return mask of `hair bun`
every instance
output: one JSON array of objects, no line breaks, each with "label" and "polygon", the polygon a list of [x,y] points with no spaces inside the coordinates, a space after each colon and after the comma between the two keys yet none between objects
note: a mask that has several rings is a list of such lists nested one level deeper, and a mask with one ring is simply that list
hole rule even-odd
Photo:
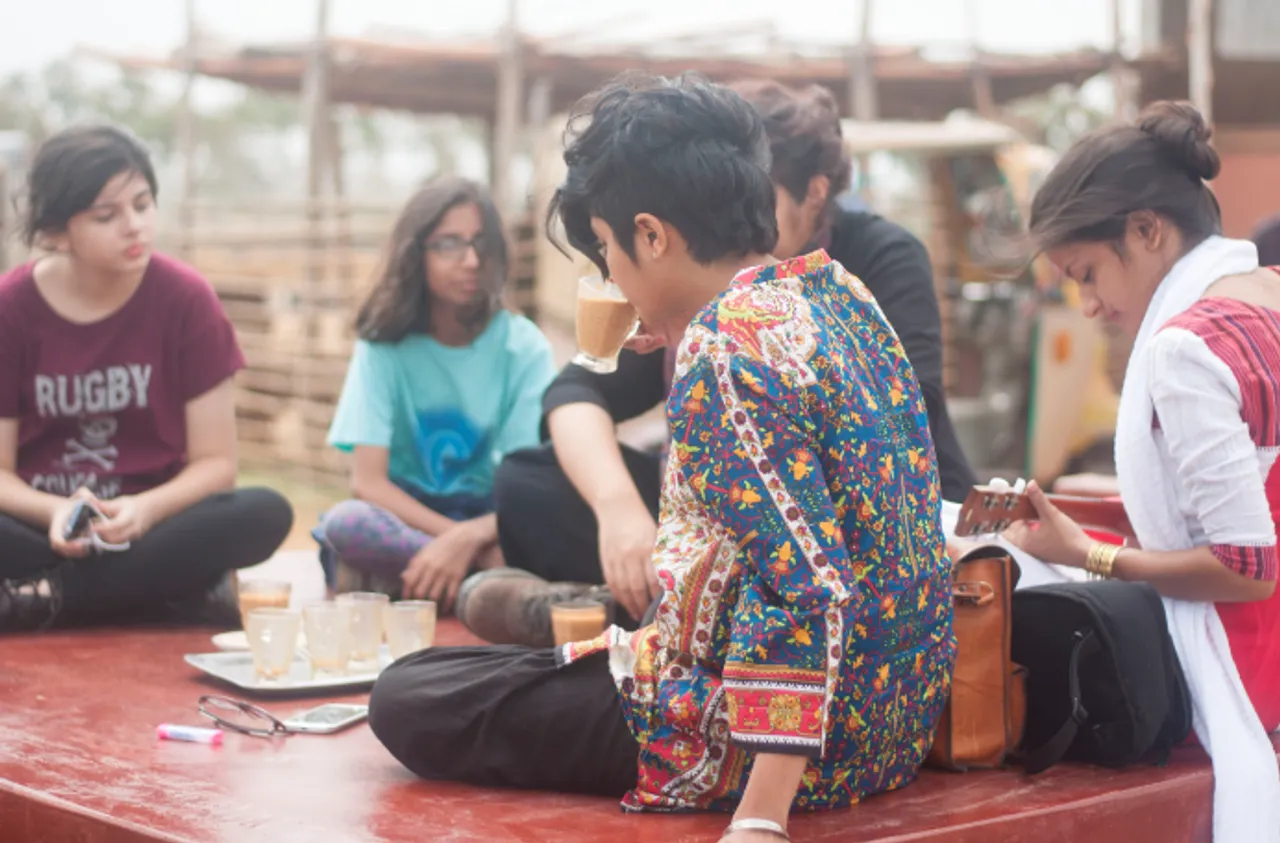
[{"label": "hair bun", "polygon": [[1200,112],[1188,102],[1158,101],[1143,110],[1137,122],[1138,129],[1155,140],[1170,156],[1190,173],[1202,180],[1213,180],[1221,171],[1221,159],[1210,143],[1212,130]]},{"label": "hair bun", "polygon": [[803,94],[816,106],[832,113],[838,120],[839,114],[839,107],[833,93],[825,86],[814,84],[804,89]]}]

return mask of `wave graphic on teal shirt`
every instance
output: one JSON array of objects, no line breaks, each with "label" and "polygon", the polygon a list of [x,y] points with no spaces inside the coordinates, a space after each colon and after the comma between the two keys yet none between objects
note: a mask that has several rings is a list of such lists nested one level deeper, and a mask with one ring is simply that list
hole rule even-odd
[{"label": "wave graphic on teal shirt", "polygon": [[415,441],[424,476],[433,491],[439,493],[455,491],[453,487],[469,470],[478,456],[488,452],[488,442],[482,430],[470,419],[456,410],[437,410],[418,413]]}]

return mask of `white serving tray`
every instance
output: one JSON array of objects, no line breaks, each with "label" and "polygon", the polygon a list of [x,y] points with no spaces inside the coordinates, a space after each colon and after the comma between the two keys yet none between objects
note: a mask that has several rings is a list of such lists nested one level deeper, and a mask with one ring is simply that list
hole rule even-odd
[{"label": "white serving tray", "polygon": [[184,655],[184,661],[202,672],[245,691],[263,695],[286,695],[312,691],[321,692],[355,690],[371,687],[381,672],[392,661],[388,647],[384,644],[380,650],[377,669],[364,672],[352,672],[339,676],[313,677],[310,662],[305,652],[296,653],[287,676],[274,680],[265,680],[257,676],[250,652],[233,651]]}]

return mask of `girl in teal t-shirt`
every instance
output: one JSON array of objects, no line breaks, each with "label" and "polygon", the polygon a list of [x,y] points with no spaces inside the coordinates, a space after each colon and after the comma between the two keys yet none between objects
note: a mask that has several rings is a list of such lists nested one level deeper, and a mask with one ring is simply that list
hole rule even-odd
[{"label": "girl in teal t-shirt", "polygon": [[325,513],[316,532],[332,585],[335,565],[343,575],[338,588],[371,587],[435,600],[449,610],[462,580],[471,569],[501,565],[492,500],[493,474],[506,453],[537,444],[542,394],[555,373],[549,342],[532,322],[502,308],[501,298],[508,270],[508,255],[500,218],[487,192],[474,182],[452,177],[432,181],[408,202],[394,228],[382,276],[360,310],[357,323],[359,337],[328,437],[329,444],[354,454],[353,499],[339,504]]}]

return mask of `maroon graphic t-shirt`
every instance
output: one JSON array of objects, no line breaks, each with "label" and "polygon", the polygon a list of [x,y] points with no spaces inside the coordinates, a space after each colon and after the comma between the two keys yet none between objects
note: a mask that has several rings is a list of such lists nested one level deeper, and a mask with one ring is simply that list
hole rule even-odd
[{"label": "maroon graphic t-shirt", "polygon": [[172,258],[155,253],[135,294],[117,312],[98,322],[78,325],[59,316],[38,291],[30,264],[0,276],[0,417],[19,420],[17,474],[34,489],[65,496],[84,485],[103,499],[145,491],[174,477],[187,462],[185,404],[221,383],[245,364],[231,324],[210,285],[193,269]]}]

